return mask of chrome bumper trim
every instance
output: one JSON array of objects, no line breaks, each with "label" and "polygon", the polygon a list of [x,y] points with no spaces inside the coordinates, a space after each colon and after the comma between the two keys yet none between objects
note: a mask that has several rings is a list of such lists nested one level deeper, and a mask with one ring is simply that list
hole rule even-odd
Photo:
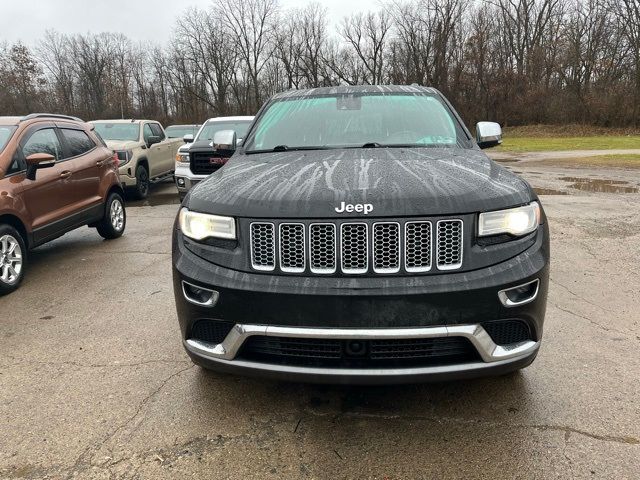
[{"label": "chrome bumper trim", "polygon": [[[519,285],[498,291],[498,296],[501,303],[506,307],[512,307],[521,306],[533,302],[537,297],[539,289],[540,281],[539,279],[535,279],[535,280]],[[528,297],[523,300],[516,302],[512,301],[508,296],[507,292],[516,289],[529,286],[535,284],[535,289],[533,293]]]},{"label": "chrome bumper trim", "polygon": [[526,356],[534,352],[539,346],[540,342],[527,341],[512,345],[507,348],[495,344],[489,335],[480,324],[411,328],[383,329],[323,328],[286,327],[276,326],[236,324],[221,344],[213,344],[193,339],[182,341],[188,351],[206,358],[230,361],[234,360],[239,350],[248,337],[255,335],[306,338],[347,339],[405,339],[447,337],[459,336],[469,339],[480,355],[483,361],[489,363]]}]

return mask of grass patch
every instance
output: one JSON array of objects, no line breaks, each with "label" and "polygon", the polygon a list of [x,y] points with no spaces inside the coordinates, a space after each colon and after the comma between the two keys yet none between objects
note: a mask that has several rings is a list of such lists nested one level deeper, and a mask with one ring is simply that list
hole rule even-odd
[{"label": "grass patch", "polygon": [[532,125],[513,127],[504,127],[504,134],[510,138],[521,137],[588,137],[611,136],[640,136],[640,129],[631,127],[627,128],[614,128],[575,124],[547,125]]},{"label": "grass patch", "polygon": [[500,151],[521,152],[548,151],[581,150],[633,149],[640,149],[640,135],[616,136],[611,135],[595,136],[573,137],[510,137],[506,131],[503,138],[503,144],[496,150]]},{"label": "grass patch", "polygon": [[584,157],[553,159],[552,158],[543,160],[527,162],[527,165],[562,166],[614,167],[621,168],[640,168],[640,154],[612,154],[610,155],[603,155]]}]

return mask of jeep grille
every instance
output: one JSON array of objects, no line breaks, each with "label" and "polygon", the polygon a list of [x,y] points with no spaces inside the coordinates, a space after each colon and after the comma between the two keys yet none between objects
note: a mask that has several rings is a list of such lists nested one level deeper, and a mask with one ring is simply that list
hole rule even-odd
[{"label": "jeep grille", "polygon": [[252,269],[262,271],[274,271],[277,267],[282,273],[330,275],[338,272],[344,275],[425,273],[434,270],[441,271],[454,270],[462,268],[463,248],[463,222],[459,219],[446,219],[437,221],[423,220],[400,222],[389,221],[359,222],[273,222],[257,221],[250,223],[250,253]]}]

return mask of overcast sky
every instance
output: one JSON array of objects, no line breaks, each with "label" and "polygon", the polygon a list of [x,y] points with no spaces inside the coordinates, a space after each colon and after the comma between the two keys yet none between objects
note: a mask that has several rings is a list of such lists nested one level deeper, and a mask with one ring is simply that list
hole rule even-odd
[{"label": "overcast sky", "polygon": [[[35,44],[42,36],[45,30],[53,29],[61,33],[120,32],[135,40],[163,43],[171,36],[175,21],[189,6],[209,7],[211,0],[157,0],[149,1],[141,0],[3,0],[0,21],[0,42],[5,41],[12,43],[20,40],[29,45]],[[330,24],[335,25],[345,16],[357,11],[367,11],[377,9],[378,4],[377,0],[323,0],[318,2],[328,8]],[[306,5],[308,0],[280,0],[280,5],[285,8]]]}]

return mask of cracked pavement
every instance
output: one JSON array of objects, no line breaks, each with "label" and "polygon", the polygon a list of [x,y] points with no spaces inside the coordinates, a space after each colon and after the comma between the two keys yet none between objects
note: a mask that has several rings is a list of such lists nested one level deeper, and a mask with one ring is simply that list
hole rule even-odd
[{"label": "cracked pavement", "polygon": [[[182,350],[172,297],[169,232],[178,205],[130,206],[127,230],[124,238],[106,243],[90,229],[80,229],[34,251],[23,288],[0,301],[0,479],[82,478],[99,479],[140,478],[456,478],[638,478],[640,470],[640,311],[639,307],[640,194],[584,194],[542,196],[552,232],[552,278],[542,350],[533,365],[514,375],[454,383],[358,388],[282,383],[210,373],[192,365]],[[545,177],[544,167],[536,166],[530,177],[525,165],[516,166],[534,184]],[[608,174],[603,168],[596,173],[601,179]]]}]

